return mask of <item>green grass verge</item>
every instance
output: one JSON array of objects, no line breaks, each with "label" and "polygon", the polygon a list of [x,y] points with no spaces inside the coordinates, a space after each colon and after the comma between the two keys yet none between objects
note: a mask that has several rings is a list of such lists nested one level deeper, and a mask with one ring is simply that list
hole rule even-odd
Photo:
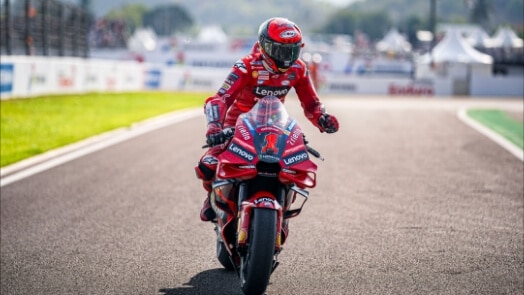
[{"label": "green grass verge", "polygon": [[133,123],[173,111],[202,106],[209,93],[142,92],[134,92],[132,93],[95,93],[80,95],[46,96],[25,99],[5,100],[0,101],[1,111],[1,142],[0,158],[2,167],[56,148],[64,146],[101,133],[122,127],[128,126]]},{"label": "green grass verge", "polygon": [[472,109],[467,111],[467,115],[473,119],[477,121],[486,127],[494,131],[513,143],[520,148],[524,149],[524,124],[518,120],[511,117],[504,111],[495,109]]}]

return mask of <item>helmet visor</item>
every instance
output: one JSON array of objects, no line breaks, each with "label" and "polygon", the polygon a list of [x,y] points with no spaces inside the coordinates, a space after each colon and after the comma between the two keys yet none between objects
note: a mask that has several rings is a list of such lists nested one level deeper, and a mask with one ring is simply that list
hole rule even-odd
[{"label": "helmet visor", "polygon": [[288,68],[298,59],[302,45],[302,43],[288,44],[284,44],[276,42],[266,41],[264,44],[263,48],[267,55],[269,55],[277,65],[278,67],[283,68]]}]

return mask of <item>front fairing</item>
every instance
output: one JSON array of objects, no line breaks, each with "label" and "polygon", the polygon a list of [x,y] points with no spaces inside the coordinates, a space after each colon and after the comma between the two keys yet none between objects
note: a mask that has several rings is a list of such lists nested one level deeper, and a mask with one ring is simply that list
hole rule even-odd
[{"label": "front fairing", "polygon": [[282,182],[288,183],[299,181],[298,185],[310,187],[315,186],[314,175],[317,167],[309,158],[306,147],[303,140],[302,131],[297,121],[289,115],[281,101],[276,97],[269,96],[259,99],[250,111],[240,115],[236,123],[234,135],[226,151],[219,156],[219,166],[217,172],[217,176],[222,179],[229,178],[248,179],[257,176],[257,165],[261,162],[279,166],[279,177]]}]

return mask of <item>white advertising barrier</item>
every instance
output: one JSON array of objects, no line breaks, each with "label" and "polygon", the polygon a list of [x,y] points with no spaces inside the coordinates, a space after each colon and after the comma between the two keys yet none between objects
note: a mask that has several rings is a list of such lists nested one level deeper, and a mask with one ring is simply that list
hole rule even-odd
[{"label": "white advertising barrier", "polygon": [[328,74],[324,75],[325,81],[319,88],[319,92],[330,93],[359,94],[390,95],[409,96],[431,96],[439,94],[439,92],[434,82],[430,80],[414,80],[408,77],[403,78],[387,77],[363,77],[348,75],[337,75]]},{"label": "white advertising barrier", "polygon": [[135,62],[87,59],[64,57],[43,57],[21,56],[2,56],[0,66],[0,94],[2,99],[14,97],[28,97],[49,94],[58,94],[115,91],[136,91],[144,88],[144,65]]},{"label": "white advertising barrier", "polygon": [[470,95],[475,96],[513,96],[523,98],[524,96],[524,81],[522,76],[510,76],[506,77],[494,76],[475,76],[471,78],[470,89]]},{"label": "white advertising barrier", "polygon": [[179,91],[183,90],[192,91],[209,91],[216,92],[224,82],[231,68],[218,68],[175,66],[164,66],[146,65],[145,85],[146,89],[157,90]]},{"label": "white advertising barrier", "polygon": [[[0,97],[4,99],[15,97],[29,97],[39,95],[96,92],[155,90],[180,91],[205,91],[215,92],[221,87],[231,68],[173,66],[126,61],[56,57],[2,56],[0,64]],[[523,96],[524,88],[521,76],[496,77],[483,73],[471,75],[466,83],[458,84],[455,77],[451,75],[427,77],[397,77],[363,76],[332,73],[323,73],[324,81],[318,89],[322,93],[365,94],[399,96],[450,96],[461,93],[477,96]]]}]

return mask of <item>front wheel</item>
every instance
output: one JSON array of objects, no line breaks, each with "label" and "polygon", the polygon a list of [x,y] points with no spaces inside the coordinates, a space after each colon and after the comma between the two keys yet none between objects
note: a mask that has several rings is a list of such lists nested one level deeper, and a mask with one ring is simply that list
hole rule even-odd
[{"label": "front wheel", "polygon": [[252,212],[252,219],[250,225],[249,244],[246,253],[241,259],[241,266],[240,273],[241,287],[244,294],[254,295],[259,294],[264,294],[268,284],[272,271],[275,247],[276,234],[277,211],[274,210],[254,208]]},{"label": "front wheel", "polygon": [[217,241],[216,249],[217,251],[217,258],[221,264],[224,268],[231,271],[235,270],[235,268],[230,258],[230,256],[226,248],[226,245],[221,241]]}]

